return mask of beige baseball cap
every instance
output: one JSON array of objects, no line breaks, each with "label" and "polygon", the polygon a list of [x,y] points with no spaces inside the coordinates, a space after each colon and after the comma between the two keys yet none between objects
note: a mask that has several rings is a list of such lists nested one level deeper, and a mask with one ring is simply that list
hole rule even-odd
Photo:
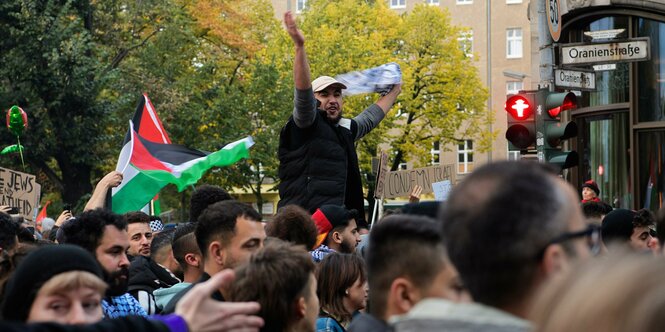
[{"label": "beige baseball cap", "polygon": [[344,84],[329,76],[321,76],[317,78],[312,82],[313,93],[314,92],[318,92],[323,90],[332,85],[337,85],[343,89],[347,88]]}]

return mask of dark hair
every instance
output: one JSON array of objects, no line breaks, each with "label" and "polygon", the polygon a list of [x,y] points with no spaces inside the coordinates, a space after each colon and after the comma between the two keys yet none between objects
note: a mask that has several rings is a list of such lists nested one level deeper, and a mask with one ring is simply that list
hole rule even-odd
[{"label": "dark hair", "polygon": [[306,294],[310,282],[310,277],[314,271],[314,266],[311,257],[304,248],[276,239],[269,242],[261,249],[251,256],[248,264],[244,264],[236,270],[236,278],[232,287],[230,301],[259,301],[261,309],[258,314],[265,322],[261,331],[273,331],[277,332],[286,331],[290,324],[297,320],[296,303],[301,296],[315,296],[315,294]]},{"label": "dark hair", "polygon": [[499,308],[523,301],[531,291],[538,273],[539,255],[551,240],[566,231],[572,208],[580,208],[576,205],[570,207],[565,192],[555,177],[538,163],[523,161],[515,162],[506,161],[489,164],[477,169],[454,188],[439,217],[443,222],[443,237],[449,257],[476,302]]},{"label": "dark hair", "polygon": [[204,184],[196,188],[192,194],[190,201],[189,222],[197,222],[199,217],[208,206],[217,202],[229,200],[233,199],[225,190],[218,186]]},{"label": "dark hair", "polygon": [[157,233],[153,238],[151,244],[151,256],[154,260],[160,250],[165,247],[171,248],[172,243],[175,231],[175,229],[170,229]]},{"label": "dark hair", "polygon": [[587,218],[592,218],[599,219],[613,210],[611,206],[604,202],[589,201],[582,204],[583,215]]},{"label": "dark hair", "polygon": [[662,248],[665,242],[665,207],[662,207],[658,212],[656,217],[656,221],[657,237]]},{"label": "dark hair", "polygon": [[16,247],[17,243],[17,236],[20,226],[12,219],[10,215],[0,212],[0,247],[4,253],[5,252],[10,251]]},{"label": "dark hair", "polygon": [[197,224],[195,223],[187,223],[176,227],[172,244],[174,258],[178,261],[183,271],[185,271],[190,268],[185,259],[186,255],[191,253],[200,255],[201,253],[196,240],[194,232]]},{"label": "dark hair", "polygon": [[363,259],[359,256],[355,254],[345,254],[336,252],[327,255],[317,266],[316,271],[317,285],[317,293],[320,303],[321,308],[333,316],[338,317],[344,320],[350,320],[353,313],[345,310],[343,303],[346,290],[352,286],[359,279],[363,284],[367,279],[366,269]]},{"label": "dark hair", "polygon": [[405,277],[422,290],[426,290],[445,266],[445,251],[441,234],[440,225],[430,218],[422,216],[399,214],[394,214],[384,218],[373,227],[370,233],[369,246],[366,259],[368,272],[368,280],[371,291],[369,294],[370,308],[375,317],[381,318],[385,315],[388,294],[393,281],[399,277]]},{"label": "dark hair", "polygon": [[17,236],[20,244],[21,243],[35,243],[36,241],[34,235],[28,228],[19,226],[19,231],[18,229]]},{"label": "dark hair", "polygon": [[281,208],[269,223],[267,223],[265,231],[267,236],[278,238],[285,241],[291,242],[295,244],[304,245],[307,250],[312,250],[316,242],[317,232],[316,226],[309,213],[304,209],[296,205],[288,205]]},{"label": "dark hair", "polygon": [[656,221],[654,213],[647,209],[641,209],[636,211],[632,222],[633,228],[640,227],[648,227],[656,225]]},{"label": "dark hair", "polygon": [[140,223],[144,223],[149,224],[151,220],[150,216],[147,214],[141,211],[133,211],[131,212],[125,213],[124,216],[128,224]]},{"label": "dark hair", "polygon": [[236,232],[236,222],[239,217],[244,217],[250,220],[261,222],[261,215],[248,204],[232,200],[228,200],[215,203],[206,208],[200,216],[195,231],[196,240],[203,257],[207,257],[207,248],[213,241],[218,240],[222,242],[225,247]]},{"label": "dark hair", "polygon": [[120,230],[127,230],[127,223],[123,216],[114,213],[104,209],[99,208],[93,210],[85,211],[75,219],[71,219],[63,225],[61,229],[64,235],[64,243],[73,244],[80,246],[94,254],[96,249],[99,245],[105,231],[105,227],[111,225]]}]

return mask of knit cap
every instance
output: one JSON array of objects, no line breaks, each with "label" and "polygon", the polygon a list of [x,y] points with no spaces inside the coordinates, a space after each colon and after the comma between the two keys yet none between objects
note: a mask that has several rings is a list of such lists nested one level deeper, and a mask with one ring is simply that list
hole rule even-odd
[{"label": "knit cap", "polygon": [[592,180],[588,180],[582,185],[582,189],[586,187],[594,191],[597,197],[598,195],[599,197],[600,192],[599,188],[596,182]]},{"label": "knit cap", "polygon": [[606,215],[602,222],[602,226],[601,233],[603,242],[607,245],[613,241],[624,242],[629,240],[633,232],[633,221],[636,215],[635,211],[624,209],[615,209]]},{"label": "knit cap", "polygon": [[82,248],[74,245],[60,244],[62,245],[46,245],[29,254],[19,265],[9,280],[5,288],[4,300],[1,307],[2,319],[9,321],[26,321],[33,303],[40,288],[53,277],[59,274],[72,271],[83,271],[92,273],[103,280],[102,269],[92,255]]}]

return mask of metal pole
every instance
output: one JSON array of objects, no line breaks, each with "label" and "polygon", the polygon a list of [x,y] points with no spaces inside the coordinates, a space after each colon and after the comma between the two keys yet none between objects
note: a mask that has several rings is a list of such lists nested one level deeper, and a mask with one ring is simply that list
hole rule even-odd
[{"label": "metal pole", "polygon": [[[487,20],[487,27],[486,31],[487,37],[487,80],[489,96],[488,98],[487,105],[488,112],[493,112],[492,103],[493,94],[492,83],[492,64],[491,45],[492,47],[491,38],[491,0],[487,0],[487,14],[486,12]],[[492,163],[492,150],[487,152],[488,163]],[[488,124],[488,129],[490,133],[493,132],[493,126],[490,120]]]},{"label": "metal pole", "polygon": [[553,72],[554,68],[553,59],[553,40],[550,33],[547,21],[546,3],[551,0],[537,0],[538,6],[537,10],[538,14],[538,36],[539,42],[540,64],[540,86],[549,86],[551,91],[553,88],[553,78],[554,80]]}]

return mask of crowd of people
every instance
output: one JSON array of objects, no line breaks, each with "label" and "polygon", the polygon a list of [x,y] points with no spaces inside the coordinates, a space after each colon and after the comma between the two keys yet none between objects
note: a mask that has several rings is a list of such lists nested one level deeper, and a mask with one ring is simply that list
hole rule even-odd
[{"label": "crowd of people", "polygon": [[280,135],[280,202],[277,214],[267,220],[250,205],[236,200],[221,187],[204,183],[194,189],[189,204],[189,221],[167,230],[158,218],[136,211],[118,215],[105,206],[104,194],[123,180],[119,172],[111,172],[100,181],[83,211],[76,215],[67,207],[56,220],[42,222],[41,229],[28,227],[0,209],[0,331],[318,331],[657,331],[662,327],[665,295],[660,293],[660,272],[665,273],[664,241],[665,211],[615,209],[599,200],[600,188],[594,181],[587,181],[578,192],[546,165],[533,162],[500,161],[479,167],[455,186],[445,202],[413,202],[369,225],[362,204],[362,190],[353,143],[379,124],[402,90],[397,84],[354,119],[342,118],[342,91],[346,86],[328,75],[311,81],[303,37],[290,13],[285,14],[285,24],[296,48],[294,72],[296,90],[294,111]]},{"label": "crowd of people", "polygon": [[665,224],[665,209],[656,216],[648,210],[613,209],[598,201],[580,202],[580,193],[541,163],[505,161],[481,166],[456,186],[445,203],[435,203],[437,209],[427,208],[432,202],[414,203],[377,221],[366,236],[360,237],[356,220],[361,212],[326,203],[312,214],[295,205],[285,206],[266,222],[252,206],[235,200],[222,187],[199,185],[191,196],[190,222],[166,231],[159,221],[139,211],[118,215],[100,206],[70,217],[59,227],[55,241],[22,236],[25,227],[5,213],[0,213],[1,330],[117,331],[127,329],[143,331],[230,331],[235,329],[270,331],[585,331],[598,328],[610,331],[650,331],[659,329],[661,301],[658,278],[665,269],[657,227]]}]

